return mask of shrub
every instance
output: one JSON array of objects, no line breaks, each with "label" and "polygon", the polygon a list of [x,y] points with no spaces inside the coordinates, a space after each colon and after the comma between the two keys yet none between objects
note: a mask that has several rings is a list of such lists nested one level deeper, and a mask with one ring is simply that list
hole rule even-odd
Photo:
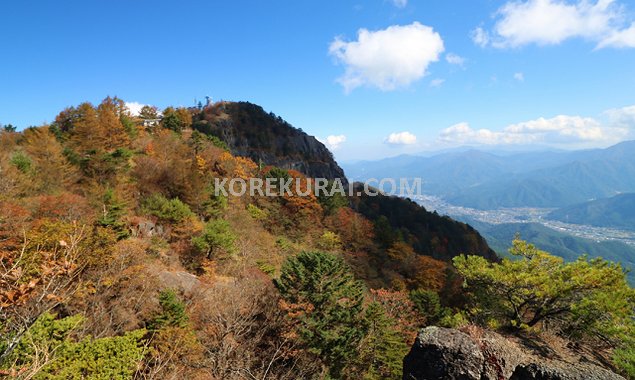
[{"label": "shrub", "polygon": [[212,220],[205,224],[204,228],[201,235],[192,238],[192,243],[197,249],[208,257],[215,251],[221,250],[232,255],[235,251],[235,247],[236,235],[231,230],[228,222],[221,219],[215,219],[217,220]]},{"label": "shrub", "polygon": [[224,150],[229,151],[229,148],[227,144],[219,138],[217,136],[211,135],[207,135],[207,139],[215,146],[219,148]]},{"label": "shrub", "polygon": [[25,153],[18,151],[11,156],[10,163],[23,173],[27,173],[31,169],[32,165],[32,161]]},{"label": "shrub", "polygon": [[621,347],[615,350],[613,354],[613,360],[615,364],[627,377],[631,379],[635,379],[635,345],[631,344],[631,345],[625,347]]},{"label": "shrub", "polygon": [[168,200],[163,195],[156,193],[146,199],[143,203],[143,211],[148,214],[155,216],[162,221],[174,223],[178,223],[194,215],[189,206],[177,198]]},{"label": "shrub", "polygon": [[250,216],[254,219],[260,221],[267,219],[269,215],[267,211],[259,208],[252,204],[247,205],[247,210]]},{"label": "shrub", "polygon": [[160,292],[159,297],[159,303],[161,307],[161,312],[154,317],[148,324],[149,329],[153,330],[157,330],[169,327],[178,327],[182,328],[188,325],[188,317],[185,310],[185,305],[173,289],[167,289]]},{"label": "shrub", "polygon": [[264,273],[268,275],[273,277],[276,271],[276,267],[272,264],[264,260],[257,260],[256,263],[257,267]]},{"label": "shrub", "polygon": [[105,380],[109,379],[122,380],[132,378],[138,364],[144,356],[144,349],[141,343],[146,330],[135,330],[122,336],[93,339],[88,337],[78,341],[71,338],[73,332],[77,331],[84,321],[83,317],[76,315],[57,320],[55,315],[44,312],[22,337],[17,345],[4,362],[12,370],[18,369],[30,374],[33,379],[64,380],[75,380],[86,379]]},{"label": "shrub", "polygon": [[290,172],[286,170],[278,167],[273,167],[267,172],[266,177],[269,178],[287,180],[291,178]]},{"label": "shrub", "polygon": [[342,244],[340,237],[336,233],[329,231],[325,231],[320,237],[318,241],[318,247],[325,250],[330,251],[340,250]]}]

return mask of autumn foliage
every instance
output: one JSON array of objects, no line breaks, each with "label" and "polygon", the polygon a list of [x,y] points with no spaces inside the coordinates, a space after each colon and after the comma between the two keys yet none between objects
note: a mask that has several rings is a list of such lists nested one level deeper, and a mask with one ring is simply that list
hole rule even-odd
[{"label": "autumn foliage", "polygon": [[[308,194],[311,179],[293,169],[270,166],[232,153],[218,126],[246,125],[240,144],[296,158],[288,142],[270,147],[265,139],[277,132],[265,128],[292,128],[278,117],[254,114],[260,108],[249,107],[247,114],[231,102],[200,109],[145,107],[139,116],[132,115],[121,99],[108,97],[97,105],[85,103],[62,110],[53,123],[20,131],[0,130],[0,373],[31,378],[138,378],[142,379],[325,378],[400,378],[401,359],[419,328],[429,322],[409,295],[414,291],[449,294],[460,291],[447,259],[458,251],[447,232],[459,228],[447,221],[438,229],[434,218],[386,198],[370,201],[343,197],[331,199]],[[278,197],[247,193],[242,196],[219,195],[214,186],[220,180],[276,177],[294,180],[290,192]],[[413,222],[408,230],[398,219],[399,215]],[[58,330],[54,338],[44,339],[42,333]],[[245,119],[232,125],[231,115]]]}]

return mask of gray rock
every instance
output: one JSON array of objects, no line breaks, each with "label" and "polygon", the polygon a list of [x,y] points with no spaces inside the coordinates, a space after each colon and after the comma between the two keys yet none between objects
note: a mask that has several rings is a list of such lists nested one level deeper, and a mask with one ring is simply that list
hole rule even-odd
[{"label": "gray rock", "polygon": [[296,170],[312,178],[342,179],[343,185],[347,183],[344,172],[334,159],[332,154],[323,143],[299,129],[293,127],[280,118],[266,112],[260,106],[246,102],[222,102],[213,106],[210,111],[224,112],[225,116],[210,117],[208,121],[200,126],[201,131],[217,136],[226,143],[234,155],[248,157],[257,163],[261,162],[267,165],[272,165],[285,169],[291,169]]},{"label": "gray rock", "polygon": [[189,294],[195,290],[200,284],[200,280],[194,275],[190,273],[182,271],[163,271],[157,274],[162,286],[166,288],[176,289],[186,294]]},{"label": "gray rock", "polygon": [[130,229],[131,235],[134,237],[144,238],[156,236],[163,236],[165,231],[162,225],[158,225],[154,222],[150,220],[144,219],[139,219],[131,222]]},{"label": "gray rock", "polygon": [[593,364],[578,362],[566,362],[562,360],[544,358],[524,351],[514,342],[498,334],[486,331],[476,338],[455,329],[428,327],[420,332],[410,352],[404,359],[403,380],[549,380],[624,380],[624,378],[610,371]]},{"label": "gray rock", "polygon": [[547,362],[543,363],[532,363],[519,365],[509,380],[623,380],[624,378],[614,373],[594,365],[574,364],[559,362]]},{"label": "gray rock", "polygon": [[485,358],[478,345],[467,335],[457,330],[437,327],[427,327],[420,332],[410,352],[404,359],[404,370],[403,379],[414,379],[421,380],[425,379],[470,380],[480,380]]},{"label": "gray rock", "polygon": [[485,358],[482,374],[482,379],[492,379],[496,380],[503,379],[509,379],[513,374],[517,367],[521,362],[524,357],[522,350],[514,343],[497,334],[486,331],[483,336],[479,341],[479,345]]}]

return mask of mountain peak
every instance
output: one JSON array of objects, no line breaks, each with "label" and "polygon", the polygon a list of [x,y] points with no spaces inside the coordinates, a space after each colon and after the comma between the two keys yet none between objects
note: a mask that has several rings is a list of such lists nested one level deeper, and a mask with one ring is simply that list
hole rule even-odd
[{"label": "mountain peak", "polygon": [[346,182],[344,172],[334,159],[332,154],[323,143],[287,122],[272,112],[266,112],[261,106],[248,102],[219,102],[205,108],[195,117],[192,127],[200,132],[218,137],[227,144],[233,154],[248,157],[257,162],[263,162],[283,168],[297,170],[310,177],[332,179],[339,178]]}]

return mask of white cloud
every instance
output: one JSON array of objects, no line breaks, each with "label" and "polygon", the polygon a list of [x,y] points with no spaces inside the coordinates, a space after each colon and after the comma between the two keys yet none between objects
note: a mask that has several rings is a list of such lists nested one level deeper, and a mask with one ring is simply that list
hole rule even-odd
[{"label": "white cloud", "polygon": [[463,66],[465,62],[464,58],[456,54],[452,53],[448,53],[445,57],[447,62],[454,65]]},{"label": "white cloud", "polygon": [[610,109],[604,112],[604,113],[608,118],[611,124],[615,126],[615,127],[628,129],[635,130],[635,105],[620,108]]},{"label": "white cloud", "polygon": [[416,143],[417,137],[413,134],[409,132],[406,131],[402,132],[392,133],[385,139],[385,143],[395,145],[411,145]]},{"label": "white cloud", "polygon": [[513,75],[514,79],[520,82],[524,82],[525,78],[524,79],[524,74],[522,72],[518,72]]},{"label": "white cloud", "polygon": [[478,27],[471,31],[470,36],[473,42],[477,45],[481,47],[486,47],[490,42],[489,33],[486,31],[481,27]]},{"label": "white cloud", "polygon": [[434,79],[430,82],[430,86],[433,87],[440,87],[445,81],[445,79],[437,78],[435,79]]},{"label": "white cloud", "polygon": [[559,44],[568,39],[575,38],[580,38],[595,42],[598,48],[605,47],[635,47],[635,24],[628,29],[623,29],[625,17],[622,6],[615,0],[576,0],[572,1],[556,0],[529,0],[525,1],[509,1],[499,8],[495,15],[496,21],[491,32],[486,31],[481,27],[476,28],[472,33],[472,39],[478,45],[483,47],[489,45],[499,48],[518,47],[530,44],[534,44],[542,46]]},{"label": "white cloud", "polygon": [[345,74],[337,79],[347,93],[360,86],[376,87],[384,91],[388,91],[407,86],[423,77],[426,73],[427,68],[431,63],[439,60],[439,56],[444,50],[443,40],[431,27],[415,22],[409,25],[401,26],[395,25],[382,30],[372,31],[365,29],[359,29],[357,41],[346,42],[338,36],[330,45],[329,52],[337,61],[345,66]]},{"label": "white cloud", "polygon": [[392,2],[395,6],[399,8],[403,8],[407,6],[408,0],[392,0]]},{"label": "white cloud", "polygon": [[560,115],[550,119],[540,118],[533,120],[510,125],[504,129],[504,133],[512,135],[519,135],[532,136],[532,139],[547,140],[552,141],[563,140],[576,142],[579,141],[596,141],[600,142],[608,139],[611,137],[598,121],[592,118],[585,118],[577,116]]},{"label": "white cloud", "polygon": [[325,144],[330,150],[336,150],[340,148],[341,144],[345,142],[346,140],[346,136],[344,135],[328,135],[325,140],[319,139],[318,140]]},{"label": "white cloud", "polygon": [[451,144],[482,144],[486,145],[509,144],[518,144],[528,142],[524,140],[522,136],[507,134],[503,132],[495,132],[488,129],[483,129],[475,130],[471,128],[467,122],[461,122],[445,129],[440,132],[439,139],[440,142]]},{"label": "white cloud", "polygon": [[133,116],[138,116],[141,109],[146,105],[136,102],[126,102],[125,105]]},{"label": "white cloud", "polygon": [[598,48],[610,47],[619,48],[631,48],[635,47],[635,21],[629,28],[622,30],[618,30],[614,31],[609,35],[605,38],[598,44]]},{"label": "white cloud", "polygon": [[[618,142],[628,135],[628,130],[612,122],[603,124],[593,118],[563,115],[547,119],[542,117],[537,119],[510,125],[500,131],[485,129],[474,130],[465,122],[454,125],[441,131],[438,140],[443,143],[452,144],[506,145],[539,143],[557,146],[576,145],[593,145]],[[635,105],[632,110],[632,125],[635,125]]]}]

